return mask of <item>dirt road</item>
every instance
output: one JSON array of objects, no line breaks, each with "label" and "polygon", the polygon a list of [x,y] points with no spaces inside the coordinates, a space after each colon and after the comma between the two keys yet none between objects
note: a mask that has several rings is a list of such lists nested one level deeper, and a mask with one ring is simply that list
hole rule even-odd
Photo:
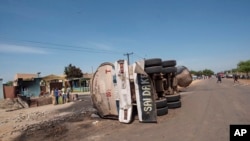
[{"label": "dirt road", "polygon": [[178,109],[170,109],[168,115],[158,117],[158,123],[141,123],[136,119],[130,124],[122,124],[115,120],[111,120],[96,118],[92,118],[84,116],[78,118],[81,120],[76,120],[64,122],[55,125],[50,128],[43,128],[35,131],[34,134],[29,134],[25,133],[13,140],[18,140],[31,141],[35,140],[39,141],[41,140],[80,141],[78,140],[87,141],[108,141],[112,140],[127,141],[141,141],[139,140],[150,141],[154,140],[161,141],[169,140],[174,141],[192,141],[196,140],[209,141],[213,140],[228,141],[229,139],[229,124],[250,124],[250,86],[246,82],[239,84],[234,84],[232,79],[223,79],[221,83],[216,83],[216,79],[207,79],[205,80],[197,80],[196,83],[181,92],[182,98],[182,107]]}]

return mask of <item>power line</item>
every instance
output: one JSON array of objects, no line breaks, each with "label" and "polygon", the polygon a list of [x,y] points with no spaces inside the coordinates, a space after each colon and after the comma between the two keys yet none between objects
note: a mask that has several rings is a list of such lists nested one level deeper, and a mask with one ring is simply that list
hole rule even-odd
[{"label": "power line", "polygon": [[[29,40],[23,40],[11,39],[5,38],[6,39],[14,41],[19,41],[29,43],[31,43],[43,45],[50,45],[49,47],[47,46],[35,46],[38,48],[42,48],[53,49],[60,50],[77,51],[82,51],[92,53],[101,53],[116,54],[120,54],[121,52],[114,51],[108,50],[99,49],[95,49],[87,47],[72,45],[61,44],[48,42],[35,41]],[[4,38],[3,37],[0,37],[0,38]]]},{"label": "power line", "polygon": [[141,59],[145,59],[145,57],[142,57],[136,53],[133,54],[136,56],[136,57]]}]

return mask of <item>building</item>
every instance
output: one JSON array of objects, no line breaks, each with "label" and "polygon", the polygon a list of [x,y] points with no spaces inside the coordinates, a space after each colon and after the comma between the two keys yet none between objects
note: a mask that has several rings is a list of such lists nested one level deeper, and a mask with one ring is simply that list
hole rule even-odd
[{"label": "building", "polygon": [[4,79],[0,78],[0,99],[4,99],[3,85],[3,80]]},{"label": "building", "polygon": [[47,76],[42,77],[42,80],[41,85],[47,86],[46,87],[46,91],[47,93],[51,91],[54,88],[62,89],[60,88],[65,87],[71,87],[72,91],[75,92],[89,92],[90,90],[90,81],[93,75],[94,74],[84,73],[82,77],[80,78],[74,78],[68,79],[67,80],[66,75],[56,75],[52,74]]},{"label": "building", "polygon": [[56,88],[60,89],[65,86],[64,84],[66,80],[64,75],[61,76],[57,75],[52,74],[42,77],[42,85],[45,86],[46,86],[46,90],[44,90],[48,93],[49,92],[54,88],[54,89]]},{"label": "building", "polygon": [[93,74],[86,73],[85,72],[81,78],[72,78],[65,81],[65,86],[68,87],[66,86],[71,86],[72,91],[75,92],[89,92],[90,90],[90,82],[93,76]]},{"label": "building", "polygon": [[13,84],[16,88],[16,90],[15,95],[19,94],[20,95],[29,97],[34,96],[39,96],[41,92],[41,88],[40,85],[41,79],[39,75],[41,73],[33,74],[28,74],[22,73],[18,73],[17,75],[16,73]]}]

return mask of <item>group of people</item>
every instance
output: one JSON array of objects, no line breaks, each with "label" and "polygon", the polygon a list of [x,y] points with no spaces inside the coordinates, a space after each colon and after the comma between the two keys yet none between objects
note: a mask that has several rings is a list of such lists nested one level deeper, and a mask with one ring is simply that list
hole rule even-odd
[{"label": "group of people", "polygon": [[[238,79],[238,75],[234,74],[236,75],[233,75],[234,83],[237,83],[235,82],[239,83]],[[217,76],[217,83],[220,82],[221,84],[222,80],[221,79],[221,75],[219,73]]]},{"label": "group of people", "polygon": [[55,88],[54,90],[54,87],[51,91],[51,95],[53,98],[53,104],[57,105],[58,104],[63,104],[69,102],[70,102],[70,97],[71,89],[72,88],[68,87],[65,89],[63,86],[62,89]]}]

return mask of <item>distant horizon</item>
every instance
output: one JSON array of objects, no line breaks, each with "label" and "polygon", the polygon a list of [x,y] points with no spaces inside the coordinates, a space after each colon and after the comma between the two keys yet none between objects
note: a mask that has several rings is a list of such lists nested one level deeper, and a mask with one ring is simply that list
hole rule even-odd
[{"label": "distant horizon", "polygon": [[[36,73],[17,73],[13,76],[13,80],[4,81],[4,79],[3,82],[4,83],[8,83],[6,82],[14,81],[14,78],[16,74],[35,74],[40,73],[39,76],[40,77],[45,77],[51,75],[53,75],[62,76],[67,74],[64,74],[64,72],[61,74],[53,74],[53,73],[45,75],[41,75],[42,73],[43,72],[38,72]],[[232,69],[230,70],[228,70],[220,71],[216,72],[212,70],[214,72],[214,76],[215,75],[219,73],[222,73],[227,74],[227,73],[229,71],[231,71],[231,73],[228,73],[228,74],[235,74],[232,72]],[[93,74],[98,70],[96,70],[92,72],[83,72],[83,74]],[[199,71],[202,71],[206,69],[210,70],[212,69],[206,68],[205,69],[199,70],[190,70],[189,68],[189,71],[197,71],[195,72]],[[236,72],[239,73],[244,73],[242,72]],[[0,79],[3,79],[3,78],[0,77]],[[245,61],[247,61],[246,59]],[[72,65],[74,65],[73,63]],[[234,69],[236,68],[232,68]]]}]

